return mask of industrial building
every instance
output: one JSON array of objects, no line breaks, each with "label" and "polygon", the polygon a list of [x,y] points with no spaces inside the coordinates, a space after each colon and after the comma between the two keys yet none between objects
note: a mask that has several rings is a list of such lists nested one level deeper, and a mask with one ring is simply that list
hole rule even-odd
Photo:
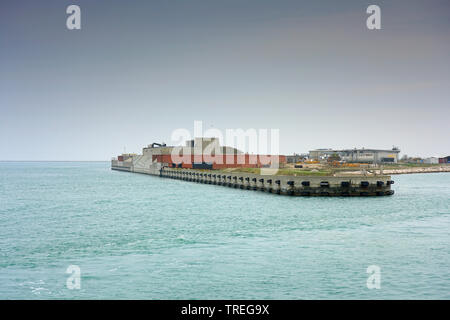
[{"label": "industrial building", "polygon": [[295,154],[294,155],[286,156],[286,162],[289,163],[296,163],[302,161],[303,161],[306,156],[307,155]]},{"label": "industrial building", "polygon": [[388,163],[398,163],[398,156],[400,152],[399,148],[394,147],[390,150],[370,149],[364,149],[366,148],[358,149],[345,149],[341,150],[329,149],[318,149],[309,151],[309,158],[315,160],[324,160],[331,156],[339,156],[342,161],[353,163],[369,163],[373,164]]},{"label": "industrial building", "polygon": [[431,157],[423,159],[423,163],[428,164],[438,164],[439,162],[439,158],[435,157]]},{"label": "industrial building", "polygon": [[439,158],[439,163],[446,164],[446,163],[450,163],[450,156],[446,156],[446,157]]},{"label": "industrial building", "polygon": [[112,159],[112,166],[120,170],[137,172],[155,174],[164,167],[198,169],[214,169],[237,168],[259,168],[271,166],[279,167],[286,163],[286,157],[282,155],[260,155],[246,154],[235,148],[220,145],[218,138],[197,138],[186,142],[185,146],[167,146],[166,144],[154,143],[144,148],[142,155],[125,154],[119,155],[116,159]]}]

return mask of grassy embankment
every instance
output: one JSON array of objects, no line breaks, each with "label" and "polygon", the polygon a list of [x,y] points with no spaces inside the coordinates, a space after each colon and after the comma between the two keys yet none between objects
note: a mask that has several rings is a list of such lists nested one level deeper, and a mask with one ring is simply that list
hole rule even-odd
[{"label": "grassy embankment", "polygon": [[[274,174],[277,175],[306,176],[330,176],[355,172],[355,173],[361,171],[364,167],[356,167],[352,168],[346,167],[336,167],[326,164],[322,164],[314,167],[294,168],[281,168]],[[379,167],[365,167],[365,170],[370,173],[372,171],[381,169],[386,170],[412,169],[429,168],[438,168],[447,165],[439,164],[420,164],[402,163],[397,164],[385,165]],[[259,174],[261,169],[257,168],[233,168],[231,169],[225,169],[224,172],[241,172]]]},{"label": "grassy embankment", "polygon": [[[348,174],[360,172],[364,167],[336,167],[325,164],[319,164],[312,167],[295,168],[291,167],[278,169],[277,171],[272,174],[277,175],[304,176],[330,176],[342,174]],[[420,164],[400,163],[398,164],[385,165],[381,166],[382,170],[404,170],[411,169],[411,170],[423,168],[438,168],[441,166],[447,166],[440,164]],[[233,173],[245,173],[260,174],[261,170],[260,168],[227,168],[219,171]],[[380,169],[380,167],[365,167],[369,173]],[[201,171],[210,172],[210,170],[204,169],[198,169]]]},{"label": "grassy embankment", "polygon": [[[281,168],[274,174],[278,175],[282,175],[303,176],[329,176],[333,174],[335,170],[329,169],[305,169],[285,168]],[[231,168],[229,169],[225,169],[222,171],[229,172],[239,172],[256,174],[260,174],[261,170],[260,168]]]}]

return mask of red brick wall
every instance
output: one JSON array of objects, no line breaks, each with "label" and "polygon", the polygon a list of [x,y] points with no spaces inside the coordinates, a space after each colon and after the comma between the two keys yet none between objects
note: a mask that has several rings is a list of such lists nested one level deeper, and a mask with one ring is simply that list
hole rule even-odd
[{"label": "red brick wall", "polygon": [[[255,155],[244,154],[240,155],[226,155],[216,156],[204,155],[190,156],[190,160],[182,162],[182,168],[192,168],[192,163],[196,162],[200,162],[213,163],[213,169],[236,168],[256,168],[261,167],[265,164],[269,164],[270,158],[264,158],[271,156],[259,155]],[[171,155],[152,155],[152,161],[167,163],[178,163],[173,161]],[[282,155],[278,155],[278,162],[282,164],[286,163],[286,156]]]}]

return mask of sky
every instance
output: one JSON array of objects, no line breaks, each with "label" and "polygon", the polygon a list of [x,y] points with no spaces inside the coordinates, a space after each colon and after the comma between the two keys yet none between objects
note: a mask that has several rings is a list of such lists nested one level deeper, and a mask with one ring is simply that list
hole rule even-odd
[{"label": "sky", "polygon": [[[279,129],[281,154],[303,153],[316,148],[348,148],[359,147],[389,149],[396,145],[407,156],[446,156],[450,154],[449,124],[450,110],[450,2],[446,0],[337,1],[241,0],[75,1],[56,0],[42,1],[1,0],[0,5],[0,160],[108,160],[124,151],[140,153],[143,147],[154,142],[172,143],[170,139],[175,129],[184,128],[193,132],[194,121],[203,121],[203,129]],[[81,7],[81,30],[68,30],[66,9],[71,3]],[[381,10],[381,31],[366,28],[367,6],[377,4]]]}]

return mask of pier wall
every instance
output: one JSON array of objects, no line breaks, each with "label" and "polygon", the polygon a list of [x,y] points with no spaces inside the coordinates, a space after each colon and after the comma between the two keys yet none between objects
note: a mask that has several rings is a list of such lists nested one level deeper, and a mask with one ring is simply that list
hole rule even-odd
[{"label": "pier wall", "polygon": [[160,173],[161,177],[169,178],[199,183],[219,185],[228,187],[266,192],[278,194],[298,196],[379,196],[392,195],[391,185],[393,184],[389,176],[361,176],[357,177],[353,176],[349,177],[313,176],[286,176],[262,175],[247,173],[233,173],[214,170],[199,170],[172,168],[163,168]]}]

